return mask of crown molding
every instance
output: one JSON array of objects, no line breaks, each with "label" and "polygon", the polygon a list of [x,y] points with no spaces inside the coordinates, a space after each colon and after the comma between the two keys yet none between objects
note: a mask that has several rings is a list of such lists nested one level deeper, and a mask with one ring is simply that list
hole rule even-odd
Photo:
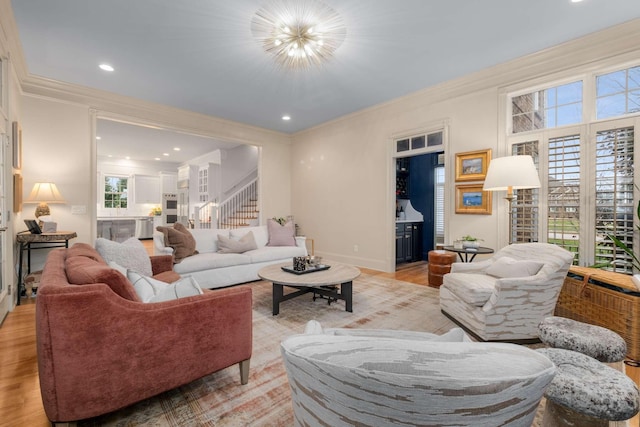
[{"label": "crown molding", "polygon": [[455,98],[486,90],[490,90],[512,85],[535,78],[543,78],[563,71],[581,68],[593,68],[612,58],[626,57],[620,61],[628,61],[627,56],[634,56],[640,60],[640,47],[637,42],[640,38],[640,19],[635,19],[549,48],[448,81],[406,95],[335,119],[293,134],[297,137],[329,125],[351,120],[357,117],[392,108],[406,110]]},{"label": "crown molding", "polygon": [[266,142],[290,143],[291,135],[213,116],[180,109],[96,89],[32,75],[27,75],[20,83],[25,94],[40,97],[86,106],[90,109],[95,110],[99,117],[116,119],[115,120],[140,122],[161,127],[184,131],[198,135],[220,138],[229,141],[259,145]]}]

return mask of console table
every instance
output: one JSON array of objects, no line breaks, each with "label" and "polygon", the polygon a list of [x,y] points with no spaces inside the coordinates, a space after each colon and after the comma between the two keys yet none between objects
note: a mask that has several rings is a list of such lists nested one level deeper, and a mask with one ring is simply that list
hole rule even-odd
[{"label": "console table", "polygon": [[77,233],[70,231],[60,231],[53,233],[49,233],[33,234],[29,232],[21,232],[16,235],[16,240],[19,245],[19,268],[18,275],[17,300],[17,305],[20,305],[20,300],[22,292],[24,288],[23,271],[23,255],[26,250],[27,254],[27,274],[31,274],[31,250],[55,248],[60,247],[68,248],[69,240],[77,237]]}]

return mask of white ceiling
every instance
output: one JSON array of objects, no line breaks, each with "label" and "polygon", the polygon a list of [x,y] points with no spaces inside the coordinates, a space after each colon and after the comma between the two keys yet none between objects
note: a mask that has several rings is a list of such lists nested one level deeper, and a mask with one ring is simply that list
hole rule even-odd
[{"label": "white ceiling", "polygon": [[174,163],[175,168],[180,164],[218,149],[230,149],[238,145],[237,144],[171,131],[102,119],[97,122],[96,130],[97,142],[97,154],[99,158],[112,158],[117,161],[126,158],[138,161],[158,161],[164,163]]},{"label": "white ceiling", "polygon": [[[580,3],[560,0],[323,0],[342,16],[347,28],[346,39],[327,66],[309,70],[287,71],[278,67],[252,36],[250,28],[253,14],[269,0],[116,0],[97,1],[76,0],[11,0],[27,65],[30,74],[90,87],[288,133],[296,132],[385,101],[580,37],[589,33],[640,17],[640,0],[585,0]],[[115,73],[106,73],[97,68],[103,61],[115,66]],[[293,117],[288,123],[280,119],[285,113]]]}]

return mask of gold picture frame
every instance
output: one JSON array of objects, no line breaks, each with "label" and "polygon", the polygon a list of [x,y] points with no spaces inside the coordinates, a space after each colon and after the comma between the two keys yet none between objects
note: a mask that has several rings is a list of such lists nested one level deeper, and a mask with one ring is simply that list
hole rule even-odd
[{"label": "gold picture frame", "polygon": [[13,212],[18,213],[22,211],[23,197],[23,180],[21,174],[17,173],[13,173]]},{"label": "gold picture frame", "polygon": [[13,168],[17,169],[21,169],[22,163],[22,130],[19,122],[15,121],[12,124],[12,131],[13,153]]},{"label": "gold picture frame", "polygon": [[488,191],[483,191],[483,184],[462,184],[460,185],[456,185],[456,206],[455,210],[456,214],[475,214],[490,215],[492,211],[492,193]]},{"label": "gold picture frame", "polygon": [[490,149],[459,153],[456,154],[456,166],[455,170],[456,174],[455,179],[456,182],[467,181],[473,181],[484,180],[486,176],[492,152]]}]

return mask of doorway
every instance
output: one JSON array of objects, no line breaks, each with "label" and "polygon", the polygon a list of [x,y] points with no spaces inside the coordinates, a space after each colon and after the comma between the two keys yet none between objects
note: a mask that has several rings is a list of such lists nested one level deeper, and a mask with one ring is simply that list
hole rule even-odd
[{"label": "doorway", "polygon": [[407,262],[426,261],[428,252],[444,242],[444,151],[414,155],[396,159],[396,265]]}]

